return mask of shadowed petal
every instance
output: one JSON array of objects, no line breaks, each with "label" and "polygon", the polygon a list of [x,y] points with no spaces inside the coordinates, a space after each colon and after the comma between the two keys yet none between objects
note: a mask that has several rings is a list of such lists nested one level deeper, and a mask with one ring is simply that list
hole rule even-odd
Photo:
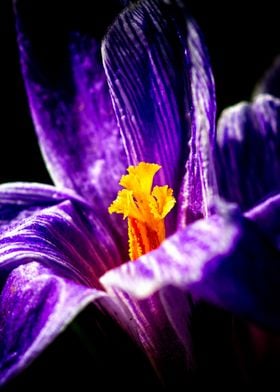
[{"label": "shadowed petal", "polygon": [[280,98],[280,56],[278,56],[271,67],[265,74],[263,78],[260,82],[256,87],[254,94],[254,95],[263,94],[269,94],[276,97]]},{"label": "shadowed petal", "polygon": [[[192,369],[194,364],[192,354],[192,343],[189,328],[190,301],[183,291],[172,287],[165,287],[159,292],[154,293],[145,298],[137,299],[130,292],[113,285],[109,287],[110,283],[107,287],[110,294],[118,299],[118,303],[128,309],[131,315],[130,319],[134,321],[134,327],[141,345],[162,382],[165,387],[173,387],[179,388],[190,386],[192,382]],[[106,286],[106,274],[103,282]]]},{"label": "shadowed petal", "polygon": [[245,103],[241,103],[224,111],[218,123],[216,159],[217,179],[220,195],[227,200],[237,203],[244,210],[250,208],[266,197],[280,190],[280,130],[279,126],[280,122],[280,100],[268,95],[259,95],[252,104]]},{"label": "shadowed petal", "polygon": [[[203,300],[238,315],[242,316],[267,328],[280,329],[279,289],[280,285],[279,256],[272,244],[252,223],[242,218],[235,212],[226,217],[214,215],[207,220],[200,220],[166,240],[160,248],[143,256],[135,262],[129,262],[114,270],[108,272],[101,279],[102,284],[122,301],[124,296],[129,296],[126,305],[135,312],[139,330],[143,335],[143,345],[154,362],[161,368],[161,347],[157,339],[158,328],[167,342],[169,334],[173,337],[165,347],[166,351],[170,350],[185,358],[186,368],[190,367],[192,355],[192,348],[190,343],[189,314],[188,298],[190,295],[193,301]],[[175,370],[171,358],[168,365]],[[152,344],[156,347],[150,353],[149,348]],[[158,299],[154,303],[150,298]]]},{"label": "shadowed petal", "polygon": [[0,270],[10,270],[20,264],[33,260],[61,269],[75,281],[93,287],[99,287],[98,277],[114,266],[120,265],[122,261],[116,245],[107,228],[97,217],[93,217],[90,225],[88,218],[88,209],[83,209],[83,207],[66,200],[57,205],[36,212],[32,215],[24,219],[18,220],[15,225],[8,226],[2,233],[0,243]]},{"label": "shadowed petal", "polygon": [[17,268],[11,272],[5,284],[0,297],[0,350],[1,354],[0,361],[0,385],[30,364],[39,354],[72,320],[86,305],[104,295],[104,293],[78,285],[70,281],[54,274],[52,270],[33,261]]},{"label": "shadowed petal", "polygon": [[[51,390],[55,386],[62,390],[74,390],[87,391],[92,384],[99,386],[104,390],[110,390],[114,379],[114,385],[129,390],[139,375],[141,369],[141,377],[137,382],[137,387],[154,387],[156,391],[161,391],[155,374],[151,369],[146,357],[140,349],[126,332],[119,326],[125,321],[128,325],[130,320],[125,320],[118,306],[106,294],[79,287],[67,280],[54,275],[50,270],[41,268],[36,278],[35,276],[36,263],[30,263],[30,267],[25,266],[13,272],[5,290],[8,291],[8,285],[19,282],[21,287],[21,292],[16,295],[9,295],[9,303],[5,302],[5,310],[16,303],[16,309],[20,310],[16,300],[24,298],[28,304],[24,308],[19,321],[14,325],[15,319],[9,318],[5,324],[12,327],[8,334],[8,339],[0,345],[1,349],[5,348],[6,352],[13,351],[18,343],[23,343],[21,349],[27,349],[21,358],[11,355],[11,363],[5,363],[8,367],[6,371],[12,378],[4,391],[8,392],[21,390],[36,391],[42,389],[42,381],[46,390]],[[74,312],[76,304],[79,313],[67,328],[52,342],[48,340],[48,345],[40,355],[29,367],[15,377],[15,372],[19,370],[19,364],[14,364],[18,359],[21,365],[23,358],[28,365],[28,356],[32,351],[34,347],[45,342],[51,331],[51,327],[55,329],[55,322],[67,322],[59,316],[67,316],[70,312]],[[31,274],[31,267],[36,282],[27,283],[28,279]],[[85,308],[77,301],[86,302],[86,295],[90,304]],[[48,318],[45,314],[52,309],[52,313]],[[26,272],[26,276],[23,280],[20,274]],[[40,314],[34,312],[34,305]],[[50,306],[57,300],[56,306]],[[30,341],[34,337],[35,345]],[[29,302],[34,299],[35,305]],[[8,366],[14,366],[13,370]],[[12,331],[16,333],[14,337]],[[124,368],[126,373],[124,378]]]},{"label": "shadowed petal", "polygon": [[190,221],[206,213],[206,201],[208,197],[211,166],[209,162],[211,151],[211,141],[214,135],[215,99],[213,80],[208,58],[203,45],[200,32],[195,24],[189,16],[185,6],[179,1],[144,0],[125,10],[117,19],[105,37],[103,47],[103,58],[116,113],[120,126],[130,164],[136,164],[141,161],[154,162],[162,165],[163,169],[159,175],[159,183],[168,185],[175,189],[175,195],[178,196],[184,175],[185,176],[181,199],[180,223],[184,224],[185,220]]},{"label": "shadowed petal", "polygon": [[250,210],[245,213],[246,217],[254,222],[258,225],[259,229],[263,231],[269,238],[277,249],[280,250],[280,195],[278,194],[270,198],[269,198],[262,203]]},{"label": "shadowed petal", "polygon": [[[32,114],[42,151],[52,178],[56,185],[70,188],[87,199],[95,209],[106,211],[105,219],[116,219],[107,215],[107,207],[113,199],[117,190],[119,178],[127,165],[123,150],[101,61],[100,42],[107,27],[122,8],[121,1],[109,0],[98,4],[98,9],[94,10],[92,4],[83,0],[78,2],[56,1],[17,0],[15,4],[17,20],[18,38],[22,69]],[[118,221],[117,230],[122,230],[122,222]]]}]

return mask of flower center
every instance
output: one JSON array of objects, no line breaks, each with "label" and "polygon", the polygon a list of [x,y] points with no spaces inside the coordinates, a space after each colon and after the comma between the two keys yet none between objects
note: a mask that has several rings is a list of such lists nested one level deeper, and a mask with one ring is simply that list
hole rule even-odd
[{"label": "flower center", "polygon": [[153,180],[156,173],[161,169],[161,165],[150,163],[141,162],[135,166],[129,166],[127,170],[128,174],[122,176],[119,184],[124,188],[118,192],[117,198],[113,201],[108,210],[110,214],[115,213],[123,214],[124,219],[128,217],[128,227],[129,255],[131,260],[135,260],[142,255],[158,247],[165,238],[165,229],[164,218],[174,206],[176,201],[173,195],[173,190],[167,186],[156,186],[152,188]]}]

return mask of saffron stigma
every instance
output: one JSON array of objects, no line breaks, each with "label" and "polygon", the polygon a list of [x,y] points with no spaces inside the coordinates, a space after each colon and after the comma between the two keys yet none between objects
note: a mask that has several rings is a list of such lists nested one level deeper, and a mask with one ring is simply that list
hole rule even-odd
[{"label": "saffron stigma", "polygon": [[129,166],[127,169],[128,174],[122,176],[119,183],[124,189],[119,191],[117,197],[112,203],[108,209],[110,214],[115,213],[123,214],[124,219],[128,218],[128,228],[129,256],[131,260],[135,260],[144,254],[156,249],[165,238],[165,226],[164,219],[174,206],[176,201],[173,195],[173,190],[166,185],[152,187],[155,174],[161,169],[160,165],[152,163],[141,162],[135,166]]}]

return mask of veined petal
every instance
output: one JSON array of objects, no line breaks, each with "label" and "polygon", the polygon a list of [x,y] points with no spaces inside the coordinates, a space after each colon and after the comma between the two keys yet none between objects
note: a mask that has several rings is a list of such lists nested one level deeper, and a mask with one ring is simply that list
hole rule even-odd
[{"label": "veined petal", "polygon": [[[126,316],[114,300],[104,293],[77,285],[70,281],[56,274],[52,270],[41,266],[35,262],[31,262],[14,270],[8,278],[0,299],[1,338],[5,337],[0,342],[1,353],[0,360],[0,385],[8,380],[7,391],[17,391],[21,389],[35,391],[43,384],[47,391],[55,385],[62,389],[73,390],[87,390],[91,384],[102,386],[106,390],[111,388],[113,379],[115,385],[129,390],[139,375],[139,369],[141,369],[141,377],[137,382],[137,386],[142,387],[152,386],[157,391],[161,390],[155,373],[151,368],[143,352],[123,327],[126,327],[133,322],[130,315]],[[123,375],[124,368],[127,373],[125,379]]]},{"label": "veined petal", "polygon": [[73,280],[84,284],[90,287],[99,287],[98,277],[111,268],[122,263],[122,259],[110,232],[98,218],[93,216],[90,223],[88,219],[89,211],[82,206],[67,200],[54,206],[40,210],[24,219],[17,220],[16,224],[7,226],[0,237],[0,270],[10,270],[21,264],[34,260],[62,270]]},{"label": "veined petal", "polygon": [[15,183],[0,184],[0,234],[4,231],[20,222],[24,219],[43,209],[60,203],[67,200],[71,200],[79,204],[86,206],[86,202],[69,190],[70,191],[60,190],[50,185],[34,183],[25,183],[17,182]]},{"label": "veined petal", "polygon": [[5,284],[0,297],[0,349],[1,353],[0,362],[0,385],[4,384],[7,380],[28,366],[55,337],[63,331],[76,315],[92,301],[104,296],[102,292],[79,285],[54,273],[52,269],[47,268],[35,262],[30,262],[11,271]]},{"label": "veined petal", "polygon": [[[117,0],[108,0],[99,5],[95,12],[89,2],[49,1],[23,0],[15,0],[17,21],[18,39],[20,51],[21,63],[33,119],[41,148],[49,171],[56,185],[69,188],[86,198],[93,208],[104,211],[104,219],[116,220],[107,214],[107,209],[118,188],[118,181],[127,164],[122,145],[101,60],[100,41],[107,27],[123,7],[122,2]],[[118,220],[115,228],[122,233],[122,222]]]},{"label": "veined petal", "polygon": [[[185,364],[187,371],[192,363],[192,352],[189,318],[190,309],[188,297],[195,301],[202,300],[250,320],[267,328],[280,329],[279,289],[280,285],[279,255],[271,242],[252,223],[241,217],[235,211],[226,216],[214,215],[208,219],[200,220],[180,231],[162,243],[158,249],[143,256],[134,262],[127,263],[105,274],[100,280],[108,291],[113,293],[130,308],[134,311],[143,345],[156,367],[162,368],[161,346],[156,336],[161,325],[161,334],[172,335],[169,345],[165,346],[166,351],[176,352],[182,357],[181,364]],[[175,371],[170,358],[169,367]],[[167,357],[164,366],[168,368],[168,358]],[[160,337],[164,341],[168,341],[168,337]],[[150,298],[157,298],[154,303]],[[126,295],[128,300],[124,301]]]},{"label": "veined petal", "polygon": [[[110,243],[116,243],[121,244],[121,238],[112,230],[111,225],[105,222],[102,212],[94,211],[91,207],[85,200],[68,189],[61,190],[50,185],[31,183],[15,182],[15,183],[0,184],[0,236],[6,231],[19,224],[20,225],[23,220],[48,207],[54,206],[67,201],[73,204],[74,211],[76,209],[86,224],[86,227],[89,227],[89,231],[94,235],[100,230],[100,235],[111,237],[109,242],[103,239],[111,249]],[[127,260],[127,255],[124,250],[122,256],[123,260]],[[121,252],[121,245],[118,250]],[[117,256],[116,260],[120,259]]]},{"label": "veined petal", "polygon": [[227,200],[237,203],[244,210],[248,209],[255,205],[263,199],[279,191],[280,187],[280,130],[279,126],[280,122],[280,100],[268,95],[259,95],[252,104],[246,103],[241,103],[224,111],[222,114],[218,124],[217,137],[217,145],[215,157],[217,173],[217,180],[220,195]]},{"label": "veined petal", "polygon": [[206,214],[206,204],[210,187],[213,183],[210,160],[212,140],[214,136],[215,106],[214,84],[207,54],[204,47],[199,29],[189,15],[183,2],[175,0],[168,1],[158,0],[153,1],[143,0],[128,8],[118,17],[105,36],[102,54],[115,110],[121,130],[129,163],[136,166],[140,161],[155,162],[163,167],[159,175],[159,183],[163,185],[167,184],[175,190],[176,197],[182,188],[179,220],[181,224]]},{"label": "veined petal", "polygon": [[192,382],[192,372],[194,364],[192,354],[192,343],[189,328],[189,318],[191,305],[188,297],[181,290],[169,287],[151,295],[145,298],[137,299],[127,291],[112,286],[109,288],[109,294],[117,299],[119,305],[129,310],[131,320],[135,323],[134,327],[141,346],[149,359],[165,388],[171,387],[181,389],[179,388],[190,386]]},{"label": "veined petal", "polygon": [[1,209],[5,204],[10,205],[14,205],[18,204],[23,206],[30,205],[33,203],[36,205],[49,205],[57,203],[63,201],[68,198],[76,199],[82,201],[81,197],[76,194],[69,189],[60,189],[55,187],[51,185],[38,183],[16,182],[12,182],[8,183],[0,184],[0,197]]}]

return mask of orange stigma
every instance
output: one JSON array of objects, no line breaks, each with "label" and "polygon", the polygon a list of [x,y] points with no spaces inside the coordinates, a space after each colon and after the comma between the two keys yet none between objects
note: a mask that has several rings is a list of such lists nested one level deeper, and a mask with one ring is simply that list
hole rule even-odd
[{"label": "orange stigma", "polygon": [[167,186],[156,186],[152,188],[153,180],[156,173],[161,169],[161,165],[150,163],[141,162],[135,166],[129,166],[127,170],[128,174],[122,176],[119,184],[124,188],[118,192],[117,198],[113,201],[108,210],[110,214],[115,213],[123,214],[124,219],[128,218],[129,255],[131,260],[134,260],[154,249],[156,249],[165,238],[165,227],[164,218],[174,206],[176,201],[173,195],[173,190]]}]

